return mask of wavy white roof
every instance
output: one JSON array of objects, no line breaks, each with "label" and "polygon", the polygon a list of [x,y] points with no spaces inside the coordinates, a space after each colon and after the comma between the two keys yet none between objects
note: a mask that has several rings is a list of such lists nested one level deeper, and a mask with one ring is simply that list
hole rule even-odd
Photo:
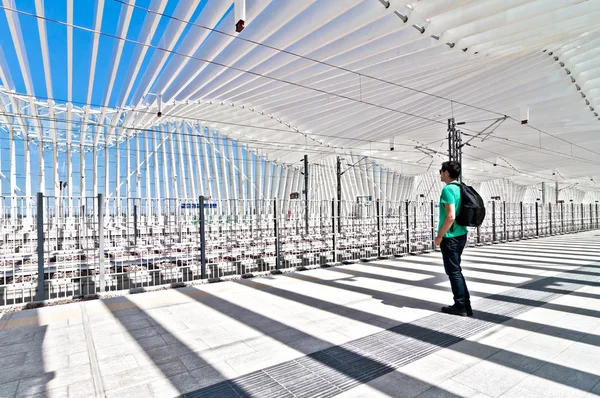
[{"label": "wavy white roof", "polygon": [[[0,116],[17,126],[27,125],[34,140],[40,130],[53,135],[52,122],[80,126],[80,134],[66,133],[53,139],[74,143],[84,136],[85,145],[98,145],[123,136],[125,127],[141,130],[169,120],[187,118],[214,125],[240,140],[251,137],[269,158],[284,162],[309,150],[313,159],[350,151],[370,156],[384,166],[411,176],[424,173],[444,158],[447,119],[454,116],[466,134],[477,135],[464,150],[465,174],[478,181],[507,177],[518,183],[565,180],[598,189],[600,170],[600,0],[424,0],[410,2],[375,0],[246,0],[246,28],[239,34],[235,32],[233,1],[213,0],[95,0],[31,0],[25,1],[1,0],[0,20]],[[110,126],[109,131],[87,130],[91,122]],[[529,125],[520,125],[521,110],[529,108]],[[162,98],[163,118],[155,117],[159,94]],[[390,152],[390,138],[395,141],[395,150]]]}]

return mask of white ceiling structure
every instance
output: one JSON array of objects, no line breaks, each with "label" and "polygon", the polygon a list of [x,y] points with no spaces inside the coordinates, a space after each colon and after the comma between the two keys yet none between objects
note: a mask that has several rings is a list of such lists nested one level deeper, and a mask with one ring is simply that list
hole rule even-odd
[{"label": "white ceiling structure", "polygon": [[[0,51],[1,100],[4,114],[19,117],[18,108],[29,104],[31,114],[52,116],[59,110],[85,129],[88,119],[111,126],[111,135],[86,139],[85,146],[120,139],[128,129],[145,129],[170,120],[195,120],[215,126],[234,137],[255,143],[269,159],[293,163],[306,152],[313,161],[349,151],[372,158],[378,163],[406,175],[419,175],[435,169],[446,156],[447,120],[454,116],[464,134],[464,173],[469,179],[482,181],[503,178],[524,184],[559,181],[598,191],[600,183],[600,0],[422,0],[418,1],[350,0],[246,0],[246,28],[236,34],[233,1],[169,0],[136,1],[98,0],[77,14],[80,0],[65,0],[62,18],[46,16],[49,1],[36,0],[27,8],[20,1],[1,0],[16,62],[11,63]],[[26,43],[36,39],[42,56],[37,79],[33,78]],[[65,49],[66,79],[53,78],[51,53]],[[83,56],[89,65],[83,89],[73,84],[76,75],[84,72],[73,67],[75,58]],[[74,50],[73,32],[85,32],[90,44],[84,52]],[[66,45],[49,33],[50,26],[66,30]],[[37,25],[36,35],[27,38],[22,27],[26,22]],[[57,85],[65,85],[66,98],[56,96]],[[63,139],[72,142],[87,136],[84,132]],[[520,124],[524,108],[529,112],[528,124]],[[110,58],[103,55],[99,48],[110,45]],[[163,116],[158,118],[159,97]],[[88,19],[77,15],[88,12]]]}]

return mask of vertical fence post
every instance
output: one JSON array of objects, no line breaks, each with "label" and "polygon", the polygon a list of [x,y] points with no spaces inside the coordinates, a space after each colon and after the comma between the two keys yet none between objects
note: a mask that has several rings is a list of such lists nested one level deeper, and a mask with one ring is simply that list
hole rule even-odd
[{"label": "vertical fence post", "polygon": [[37,301],[44,301],[45,297],[45,281],[44,258],[44,210],[43,212],[44,204],[44,194],[38,191],[37,196],[36,206],[37,212],[37,244],[38,266],[38,278]]},{"label": "vertical fence post", "polygon": [[103,292],[105,291],[105,275],[104,260],[105,256],[104,249],[104,203],[103,194],[99,193],[97,198],[98,202],[98,227],[99,243],[98,247],[99,265],[99,283],[100,291]]},{"label": "vertical fence post", "polygon": [[376,209],[377,225],[377,257],[380,258],[381,256],[381,222],[380,217],[381,213],[380,204],[380,200],[378,199],[377,198],[376,203],[377,211]]},{"label": "vertical fence post", "polygon": [[522,240],[524,237],[524,213],[523,202],[520,202],[520,236]]},{"label": "vertical fence post", "polygon": [[435,250],[435,241],[434,243],[436,232],[435,224],[434,209],[435,209],[434,205],[434,201],[432,199],[430,206],[431,212],[430,217],[431,215],[431,240],[432,238],[431,246],[432,250]]},{"label": "vertical fence post", "polygon": [[507,227],[508,221],[507,212],[506,203],[507,202],[503,201],[503,241],[508,241],[508,236]]},{"label": "vertical fence post", "polygon": [[549,234],[552,235],[553,233],[552,216],[552,206],[550,202],[549,205]]},{"label": "vertical fence post", "polygon": [[137,205],[134,205],[133,211],[134,223],[134,243],[137,247],[138,233],[138,211]]},{"label": "vertical fence post", "polygon": [[492,243],[497,243],[496,228],[496,202],[494,201],[492,201]]},{"label": "vertical fence post", "polygon": [[564,204],[562,203],[560,203],[561,221],[561,233],[563,234],[565,233],[564,224]]},{"label": "vertical fence post", "polygon": [[204,207],[205,203],[205,199],[204,195],[199,197],[200,234],[200,241],[201,263],[201,279],[207,279],[206,264],[206,247],[205,224],[205,212]]},{"label": "vertical fence post", "polygon": [[278,270],[280,269],[280,247],[279,232],[279,228],[277,208],[277,199],[273,199],[273,203],[274,205],[273,209],[274,217],[274,221],[275,243],[275,252],[276,256],[275,269]]},{"label": "vertical fence post", "polygon": [[410,217],[409,212],[410,204],[407,200],[405,205],[406,211],[405,217],[406,225],[406,237],[407,255],[408,253],[409,255],[411,246],[410,245]]},{"label": "vertical fence post", "polygon": [[[337,263],[336,242],[336,224],[335,211],[336,207],[335,204],[335,200],[332,200],[331,217],[332,227],[332,245],[333,263]],[[339,200],[338,203],[338,209],[340,208],[339,204]],[[338,227],[339,225],[339,220],[338,222]]]},{"label": "vertical fence post", "polygon": [[536,233],[536,237],[539,237],[539,204],[536,200],[535,211]]}]

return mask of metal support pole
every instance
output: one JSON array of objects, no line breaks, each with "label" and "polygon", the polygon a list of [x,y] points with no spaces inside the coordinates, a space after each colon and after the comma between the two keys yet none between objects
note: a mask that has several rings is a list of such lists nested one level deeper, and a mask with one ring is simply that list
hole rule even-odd
[{"label": "metal support pole", "polygon": [[496,237],[496,202],[494,201],[492,201],[492,243],[497,243]]},{"label": "metal support pole", "polygon": [[376,200],[376,204],[377,210],[376,208],[377,226],[377,254],[378,258],[381,257],[381,226],[380,213],[381,215],[380,208],[380,203],[379,199]]},{"label": "metal support pole", "polygon": [[536,231],[536,237],[539,237],[539,204],[540,203],[536,202],[535,209]]},{"label": "metal support pole", "polygon": [[201,279],[207,279],[206,262],[206,247],[205,224],[205,213],[204,209],[205,201],[205,197],[200,195],[199,200],[200,224],[200,241],[201,263]]},{"label": "metal support pole", "polygon": [[561,219],[561,233],[563,234],[565,233],[564,222],[564,204],[562,203],[560,203]]},{"label": "metal support pole", "polygon": [[406,243],[407,249],[407,253],[410,253],[410,223],[409,208],[410,206],[409,201],[406,201],[406,212],[405,216],[406,222],[406,238],[407,242]]},{"label": "metal support pole", "polygon": [[551,235],[553,234],[552,221],[552,206],[550,202],[549,204],[549,212],[548,210],[549,216],[549,234]]},{"label": "metal support pole", "polygon": [[581,212],[581,219],[580,230],[584,230],[584,207],[583,203],[580,204]]},{"label": "metal support pole", "polygon": [[45,280],[44,257],[44,210],[43,212],[44,204],[44,197],[43,193],[39,192],[37,194],[37,204],[36,202],[37,214],[36,218],[37,224],[37,243],[38,265],[38,287],[36,301],[44,301],[45,297]]},{"label": "metal support pole", "polygon": [[575,219],[574,204],[575,203],[571,202],[571,219],[572,233],[575,229]]},{"label": "metal support pole", "polygon": [[137,205],[134,205],[133,211],[134,223],[134,243],[137,247],[138,233],[138,218]]},{"label": "metal support pole", "polygon": [[595,204],[596,220],[596,229],[600,229],[600,225],[599,208],[599,204],[597,203]]},{"label": "metal support pole", "polygon": [[309,174],[308,159],[308,155],[304,155],[304,177],[305,187],[304,191],[305,195],[305,226],[306,234],[309,235]]},{"label": "metal support pole", "polygon": [[105,256],[104,249],[104,205],[103,194],[98,194],[98,229],[99,243],[98,247],[99,265],[99,277],[100,291],[103,292],[105,291],[105,275],[104,260]]},{"label": "metal support pole", "polygon": [[506,203],[507,202],[503,201],[503,218],[502,216],[503,222],[503,240],[506,241],[508,240],[507,227],[507,221]]},{"label": "metal support pole", "polygon": [[[338,203],[337,206],[337,210],[338,218],[341,213],[342,188],[341,181],[341,160],[339,156],[337,158],[337,199]],[[338,232],[342,233],[341,232],[341,220],[338,220]]]},{"label": "metal support pole", "polygon": [[590,207],[589,205],[590,211],[590,225],[589,229],[591,230],[594,229],[593,216],[593,207],[591,203],[590,202]]},{"label": "metal support pole", "polygon": [[434,243],[436,233],[435,232],[435,225],[434,208],[435,210],[433,199],[430,204],[430,208],[431,212],[430,216],[431,220],[431,235],[432,243],[431,241],[432,249],[433,250],[435,250],[435,241]]},{"label": "metal support pole", "polygon": [[277,205],[277,199],[273,199],[274,206],[273,210],[274,216],[274,221],[275,243],[275,247],[276,261],[275,266],[276,270],[280,270],[280,251],[279,228],[278,220]]},{"label": "metal support pole", "polygon": [[332,244],[333,258],[333,262],[336,263],[337,262],[336,243],[336,230],[335,225],[336,227],[335,208],[335,200],[333,200],[332,203]]},{"label": "metal support pole", "polygon": [[523,202],[520,202],[520,236],[522,240],[524,237],[524,221]]}]

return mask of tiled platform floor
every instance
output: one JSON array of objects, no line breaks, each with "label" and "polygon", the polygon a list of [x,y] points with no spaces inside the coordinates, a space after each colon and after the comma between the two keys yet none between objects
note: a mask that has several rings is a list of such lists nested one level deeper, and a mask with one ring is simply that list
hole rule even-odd
[{"label": "tiled platform floor", "polygon": [[600,231],[506,244],[467,250],[463,262],[476,313],[472,320],[439,314],[439,307],[452,301],[439,253],[268,277],[128,296],[5,314],[0,319],[0,397],[94,397],[248,396],[433,397],[569,397],[600,396]]}]

